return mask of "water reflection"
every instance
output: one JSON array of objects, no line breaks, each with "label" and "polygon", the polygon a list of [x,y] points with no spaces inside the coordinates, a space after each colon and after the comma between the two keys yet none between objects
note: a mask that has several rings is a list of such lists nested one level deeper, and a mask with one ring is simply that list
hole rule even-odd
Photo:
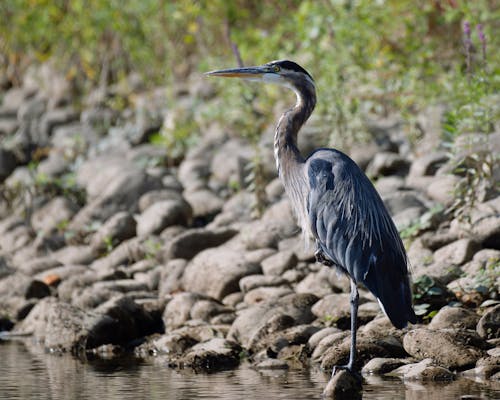
[{"label": "water reflection", "polygon": [[[197,374],[189,370],[172,370],[166,366],[166,360],[159,357],[146,362],[130,357],[116,360],[95,360],[84,363],[69,356],[57,356],[46,354],[37,346],[26,342],[0,342],[0,399],[7,399],[112,399],[122,400],[135,399],[188,400],[215,399],[227,400],[242,399],[248,400],[259,399],[319,399],[329,376],[314,368],[306,372],[288,371],[257,371],[245,365],[238,369],[210,374]],[[455,382],[423,385],[415,383],[404,383],[396,379],[391,380],[378,377],[368,377],[364,386],[363,399],[398,399],[415,400],[419,399],[454,400],[466,395],[487,399],[500,398],[500,384],[491,382],[487,384],[461,379]]]}]

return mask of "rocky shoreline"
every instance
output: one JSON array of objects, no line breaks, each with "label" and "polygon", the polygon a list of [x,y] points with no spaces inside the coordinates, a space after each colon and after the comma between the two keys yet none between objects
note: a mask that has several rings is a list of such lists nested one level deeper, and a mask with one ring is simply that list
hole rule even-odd
[{"label": "rocky shoreline", "polygon": [[[72,104],[70,86],[44,66],[26,75],[24,86],[5,91],[0,109],[0,180],[3,184],[0,209],[0,339],[27,334],[50,352],[69,352],[80,357],[111,357],[131,351],[138,357],[160,357],[173,367],[210,371],[236,367],[246,358],[258,369],[304,368],[315,362],[326,371],[347,361],[349,350],[349,281],[314,261],[313,248],[305,247],[276,174],[272,158],[272,134],[263,135],[260,145],[265,164],[267,206],[261,217],[254,218],[254,194],[247,189],[230,190],[232,183],[245,181],[243,166],[253,158],[253,146],[215,126],[208,127],[179,164],[167,158],[165,149],[149,144],[149,136],[176,114],[190,108],[192,115],[203,112],[196,99],[210,102],[214,89],[205,81],[194,80],[179,93],[179,109],[166,110],[165,89],[145,90],[135,77],[126,84],[88,95],[80,112]],[[389,374],[407,380],[451,380],[460,375],[498,386],[500,379],[500,194],[493,189],[473,204],[468,223],[446,211],[458,199],[455,190],[465,178],[456,172],[456,158],[439,148],[439,112],[432,110],[421,118],[422,140],[412,151],[396,117],[372,122],[373,142],[352,150],[351,155],[373,180],[405,240],[413,272],[415,302],[420,323],[403,330],[394,329],[368,291],[360,290],[358,366],[366,374]],[[462,135],[454,146],[461,158],[500,154],[500,128],[495,133]],[[302,136],[305,150],[323,145],[307,126]],[[134,99],[120,112],[109,105],[117,98]],[[498,187],[498,159],[492,172]]]}]

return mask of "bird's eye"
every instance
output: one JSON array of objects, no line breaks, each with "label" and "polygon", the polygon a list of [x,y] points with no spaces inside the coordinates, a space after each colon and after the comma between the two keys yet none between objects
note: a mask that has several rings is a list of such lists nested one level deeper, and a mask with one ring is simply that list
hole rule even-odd
[{"label": "bird's eye", "polygon": [[280,67],[276,65],[274,66],[273,67],[273,71],[275,72],[279,72],[280,71]]}]

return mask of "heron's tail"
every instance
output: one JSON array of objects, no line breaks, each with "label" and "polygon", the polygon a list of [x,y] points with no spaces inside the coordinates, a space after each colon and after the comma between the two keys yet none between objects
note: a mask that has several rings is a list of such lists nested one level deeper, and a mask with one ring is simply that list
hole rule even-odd
[{"label": "heron's tail", "polygon": [[376,296],[382,309],[395,327],[399,329],[404,328],[408,322],[413,323],[417,323],[417,318],[412,306],[412,296],[409,275],[407,271],[406,266],[402,267],[383,263],[385,271],[375,268],[370,268],[363,282],[368,289]]}]

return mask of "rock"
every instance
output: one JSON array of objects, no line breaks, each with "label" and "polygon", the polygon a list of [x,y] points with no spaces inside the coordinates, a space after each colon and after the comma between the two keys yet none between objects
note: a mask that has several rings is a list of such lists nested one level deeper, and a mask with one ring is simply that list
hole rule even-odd
[{"label": "rock", "polygon": [[167,227],[174,225],[188,225],[191,219],[192,213],[191,208],[187,202],[179,200],[166,200],[156,203],[155,203],[145,210],[137,219],[137,235],[140,237],[144,237],[153,234],[157,234]]},{"label": "rock", "polygon": [[316,262],[315,253],[316,249],[313,243],[309,241],[306,241],[302,234],[300,233],[288,238],[283,238],[279,241],[278,248],[279,251],[293,251],[299,261],[308,262]]},{"label": "rock", "polygon": [[238,251],[223,247],[219,247],[202,251],[189,263],[184,273],[183,279],[184,287],[188,291],[204,294],[219,300],[229,294],[239,290],[239,280],[245,276],[262,272],[259,265],[247,261],[240,251]]},{"label": "rock", "polygon": [[225,228],[215,229],[198,228],[196,229],[190,229],[178,235],[164,245],[164,259],[168,260],[178,258],[191,259],[200,252],[208,248],[220,246],[235,235],[237,234],[237,231],[233,229],[223,229]]},{"label": "rock", "polygon": [[432,358],[441,366],[452,369],[457,368],[463,368],[475,364],[478,359],[484,356],[487,344],[473,331],[460,331],[451,329],[431,330],[421,328],[410,331],[406,334],[403,342],[405,350],[411,355],[418,359]]},{"label": "rock", "polygon": [[407,209],[399,212],[393,216],[393,220],[399,232],[404,231],[402,230],[410,228],[416,223],[417,223],[424,214],[424,209],[417,207],[411,207]]},{"label": "rock", "polygon": [[50,152],[48,157],[39,163],[37,169],[37,173],[43,176],[52,177],[59,177],[65,173],[69,171],[71,164],[71,160],[59,151],[54,149],[53,148]]},{"label": "rock", "polygon": [[487,339],[496,339],[500,338],[500,305],[496,305],[496,306],[486,312],[480,319],[478,323],[476,328],[477,332],[482,338]]},{"label": "rock", "polygon": [[53,298],[50,297],[39,302],[31,311],[26,319],[16,326],[16,332],[32,332],[35,338],[43,342],[45,348],[55,351],[70,351],[75,354],[80,354],[87,349],[95,348],[103,344],[115,344],[124,345],[132,340],[161,330],[158,321],[154,321],[147,313],[132,300],[126,297],[117,297],[102,305],[93,312],[86,312]]},{"label": "rock", "polygon": [[382,197],[389,195],[404,189],[405,187],[405,181],[401,176],[394,176],[379,177],[374,184],[377,191]]},{"label": "rock", "polygon": [[166,265],[162,267],[160,274],[160,278],[158,286],[158,295],[159,299],[165,298],[166,296],[175,292],[181,291],[183,287],[182,281],[182,277],[187,264],[187,261],[183,259],[174,259],[169,261]]},{"label": "rock", "polygon": [[424,211],[426,207],[420,196],[417,192],[407,191],[397,191],[385,196],[382,198],[386,207],[391,215],[395,215],[405,211],[410,208],[415,208],[419,210]]},{"label": "rock", "polygon": [[53,258],[62,264],[76,264],[87,265],[91,263],[96,257],[93,250],[90,246],[84,245],[70,245],[53,252],[51,255]]},{"label": "rock", "polygon": [[278,286],[287,285],[287,281],[281,277],[256,274],[258,275],[249,275],[242,278],[239,282],[239,286],[241,291],[245,293],[257,288],[264,287],[276,287]]},{"label": "rock", "polygon": [[92,286],[98,292],[110,291],[124,293],[138,291],[145,291],[145,292],[149,290],[148,286],[144,282],[140,282],[134,279],[118,279],[116,280],[111,280],[95,282]]},{"label": "rock", "polygon": [[47,111],[41,118],[39,127],[41,134],[45,137],[50,137],[56,127],[70,123],[79,120],[79,115],[73,107],[66,107]]},{"label": "rock", "polygon": [[154,190],[147,192],[140,197],[138,203],[139,210],[141,213],[154,204],[162,201],[169,200],[182,200],[183,198],[180,190],[175,190],[157,189],[159,190]]},{"label": "rock", "polygon": [[241,311],[236,319],[233,323],[227,337],[228,339],[233,340],[241,344],[245,348],[250,349],[255,346],[270,333],[290,327],[294,325],[307,324],[314,320],[314,316],[311,311],[311,306],[319,299],[311,294],[291,294],[286,296],[268,301],[248,308]]},{"label": "rock", "polygon": [[179,361],[179,364],[188,366],[196,370],[213,371],[222,370],[235,367],[239,365],[241,348],[237,343],[221,338],[214,338],[206,342],[197,344],[192,347],[185,356],[181,357]]},{"label": "rock", "polygon": [[2,182],[13,172],[17,165],[17,160],[14,154],[10,151],[6,149],[0,148],[0,183]]},{"label": "rock", "polygon": [[[324,321],[333,321],[340,329],[347,329],[350,325],[350,312],[351,308],[350,303],[350,294],[346,293],[340,293],[338,294],[331,294],[324,297],[315,304],[312,309],[313,314],[318,318]],[[360,326],[368,321],[367,320],[363,320],[361,312],[358,316]],[[359,304],[362,305],[368,300],[360,296],[359,300]]]},{"label": "rock", "polygon": [[447,207],[452,205],[454,201],[454,195],[453,197],[454,190],[460,180],[457,176],[447,174],[445,175],[438,175],[433,177],[431,182],[427,185],[426,190],[426,194],[432,199],[442,204]]},{"label": "rock", "polygon": [[341,292],[343,286],[349,287],[348,277],[343,276],[339,276],[336,271],[332,268],[324,266],[321,266],[319,271],[310,273],[296,285],[295,290],[298,293],[315,293],[317,296],[322,297],[332,294],[332,292]]},{"label": "rock", "polygon": [[366,364],[364,366],[361,371],[363,375],[368,374],[382,375],[392,371],[402,366],[407,364],[408,362],[402,359],[392,358],[373,358]]},{"label": "rock", "polygon": [[281,251],[265,259],[261,263],[262,269],[264,274],[267,275],[281,276],[284,272],[296,266],[298,262],[298,259],[294,252],[285,250],[286,251]]},{"label": "rock", "polygon": [[168,303],[162,317],[167,330],[172,330],[181,326],[191,318],[191,309],[198,300],[206,299],[206,297],[196,293],[185,292],[174,295],[173,299]]},{"label": "rock", "polygon": [[270,204],[278,201],[282,199],[285,192],[284,193],[284,188],[282,183],[281,183],[280,179],[276,178],[267,184],[265,190],[268,201]]},{"label": "rock", "polygon": [[465,329],[475,329],[480,317],[473,311],[460,307],[454,307],[444,306],[432,319],[432,320],[428,326],[429,329],[436,330],[448,328]]},{"label": "rock", "polygon": [[129,239],[135,236],[136,230],[136,221],[130,213],[126,211],[122,211],[115,214],[106,221],[96,232],[91,238],[90,245],[96,252],[108,251],[112,248],[117,246],[125,240]]},{"label": "rock", "polygon": [[35,275],[34,278],[40,280],[50,286],[57,286],[63,281],[73,276],[85,273],[88,269],[88,266],[80,265],[65,265],[48,269]]},{"label": "rock", "polygon": [[379,176],[396,175],[405,175],[408,171],[409,167],[409,163],[406,159],[399,155],[395,153],[385,152],[379,152],[375,154],[372,160],[367,167],[366,171],[367,175],[375,177]]},{"label": "rock", "polygon": [[221,210],[225,202],[210,190],[205,188],[194,191],[185,191],[184,196],[187,202],[191,205],[193,212],[193,218],[203,217],[207,218],[212,217],[221,211]]},{"label": "rock", "polygon": [[448,230],[440,230],[432,232],[424,232],[419,238],[421,242],[422,246],[429,249],[434,251],[447,245],[459,239],[459,235],[455,232]]},{"label": "rock", "polygon": [[433,359],[425,359],[418,363],[404,365],[391,372],[389,375],[403,375],[404,380],[413,381],[449,381],[455,379],[455,375],[449,370],[440,366],[435,365]]},{"label": "rock", "polygon": [[245,171],[248,175],[248,164],[254,155],[255,151],[252,146],[240,139],[230,139],[217,149],[212,160],[211,165],[212,176],[219,183],[226,187],[231,183],[238,183],[240,187],[245,187]]},{"label": "rock", "polygon": [[276,248],[279,241],[286,237],[290,237],[297,233],[298,229],[288,200],[283,200],[271,206],[264,213],[261,219],[250,223],[242,228],[240,234],[243,242],[248,250],[252,250],[262,248]]},{"label": "rock", "polygon": [[308,341],[308,346],[311,351],[314,351],[318,345],[325,337],[342,332],[339,328],[333,327],[328,327],[322,329],[318,331],[312,335],[311,336]]},{"label": "rock", "polygon": [[[110,343],[117,344],[127,343],[134,339],[139,338],[155,333],[162,333],[164,329],[163,323],[159,317],[155,318],[154,313],[149,313],[142,307],[129,297],[122,295],[118,295],[94,309],[94,312],[112,318],[113,324],[107,327],[100,326],[96,326],[97,333],[101,334],[105,333],[111,337],[113,341]],[[90,346],[96,347],[91,341]]]},{"label": "rock", "polygon": [[23,263],[18,267],[19,271],[31,276],[32,275],[39,273],[52,268],[60,266],[62,263],[54,258],[49,256],[43,257],[35,258],[29,261]]},{"label": "rock", "polygon": [[282,297],[293,293],[293,291],[290,287],[282,286],[276,287],[258,287],[253,289],[246,293],[243,299],[244,303],[249,305],[256,304],[276,298]]},{"label": "rock", "polygon": [[143,246],[139,238],[133,238],[123,242],[114,249],[107,255],[96,260],[91,264],[91,268],[96,271],[104,271],[104,273],[108,273],[110,271],[123,264],[127,265],[134,261],[138,261],[144,257],[146,252],[145,246]]},{"label": "rock", "polygon": [[198,342],[198,341],[193,338],[189,335],[176,332],[172,332],[161,336],[157,339],[153,340],[152,345],[155,353],[166,354],[170,356],[179,356],[183,354],[187,350]]},{"label": "rock", "polygon": [[199,158],[195,159],[187,159],[183,161],[179,167],[178,173],[178,177],[179,181],[185,189],[187,191],[194,191],[199,190],[205,187],[208,180],[210,168],[209,164],[206,160]]},{"label": "rock", "polygon": [[[82,230],[92,221],[97,220],[103,221],[120,211],[136,212],[137,208],[137,203],[140,196],[147,191],[155,189],[161,184],[161,180],[156,177],[152,177],[148,175],[143,171],[136,168],[127,168],[122,164],[117,164],[120,169],[101,181],[92,191],[95,193],[85,207],[78,212],[71,222],[69,228],[77,231]],[[99,174],[93,169],[87,173]]]},{"label": "rock", "polygon": [[474,254],[478,249],[477,243],[470,239],[460,239],[441,248],[437,250],[434,254],[434,262],[445,266],[448,265],[461,265],[470,260]]},{"label": "rock", "polygon": [[[346,365],[348,361],[350,352],[350,345],[351,339],[349,334],[340,344],[329,347],[322,356],[321,367],[323,370],[330,371],[336,366]],[[388,350],[370,340],[359,337],[357,341],[356,351],[355,368],[356,370],[360,370],[363,365],[369,360],[377,357],[380,358],[387,358],[392,356]]]},{"label": "rock", "polygon": [[330,379],[325,388],[322,395],[322,398],[327,399],[343,399],[358,400],[362,399],[362,385],[360,379],[347,370],[340,370]]},{"label": "rock", "polygon": [[449,158],[447,154],[443,152],[434,152],[430,153],[421,155],[413,161],[409,173],[410,176],[430,176],[435,175],[436,171],[444,164],[448,161]]}]

